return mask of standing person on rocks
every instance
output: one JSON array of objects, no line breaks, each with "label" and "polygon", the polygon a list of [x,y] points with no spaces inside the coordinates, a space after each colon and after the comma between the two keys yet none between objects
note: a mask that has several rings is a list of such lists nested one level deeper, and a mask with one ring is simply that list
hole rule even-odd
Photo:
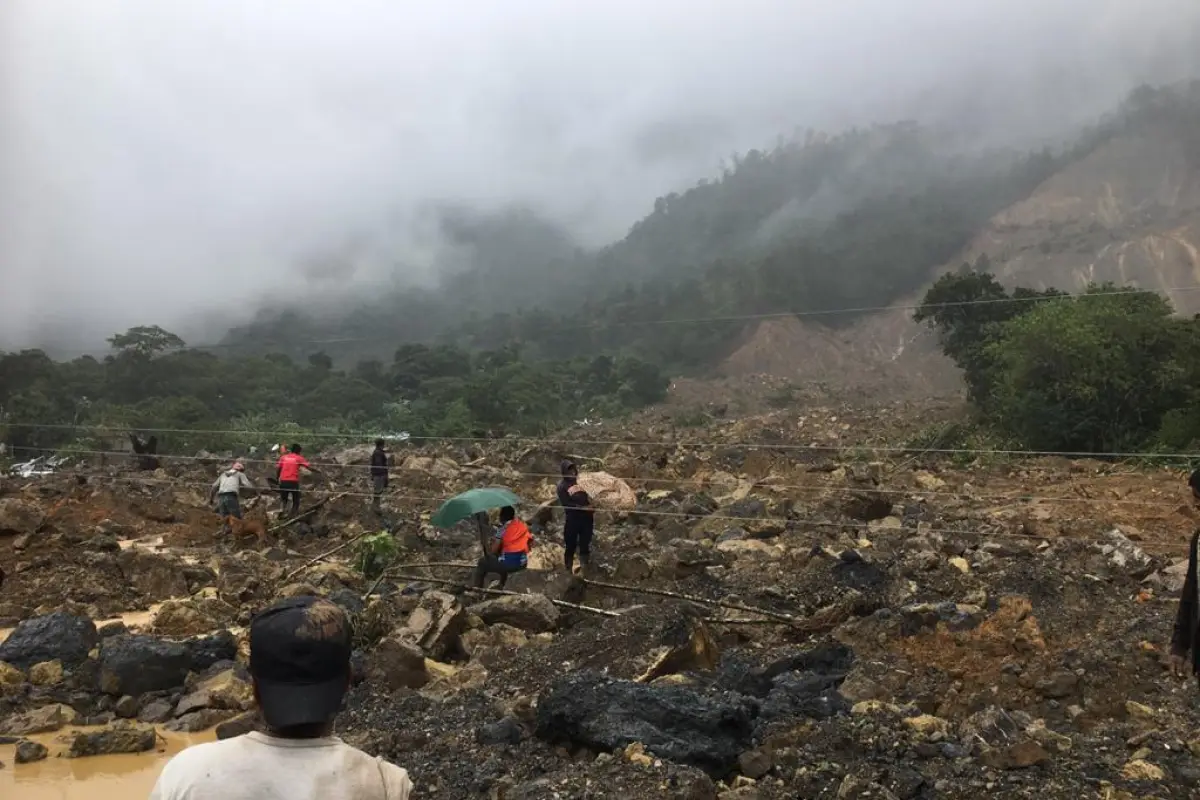
[{"label": "standing person on rocks", "polygon": [[216,498],[217,506],[217,512],[226,522],[226,533],[229,528],[227,520],[230,516],[242,520],[239,495],[242,488],[253,492],[255,488],[244,472],[244,465],[240,462],[234,462],[231,467],[220,475],[211,487],[209,498],[210,505]]},{"label": "standing person on rocks", "polygon": [[590,500],[586,492],[577,484],[578,466],[569,460],[564,460],[561,464],[562,479],[557,486],[557,495],[559,503],[564,509],[564,527],[563,532],[565,549],[564,562],[567,572],[572,573],[575,555],[578,549],[581,571],[589,566],[591,553],[590,546],[594,531],[594,510],[590,506]]},{"label": "standing person on rocks", "polygon": [[389,456],[385,449],[385,440],[381,438],[375,440],[375,448],[371,455],[370,466],[370,471],[372,482],[372,507],[376,514],[381,513],[381,501],[383,493],[387,489],[389,478]]},{"label": "standing person on rocks", "polygon": [[414,788],[406,770],[349,746],[334,736],[334,721],[351,681],[352,628],[342,608],[324,599],[307,596],[280,600],[254,617],[250,629],[250,670],[255,698],[266,726],[266,732],[254,732],[220,741],[193,746],[179,753],[165,766],[149,800],[190,800],[194,798],[220,798],[224,800],[258,800],[262,798],[287,798],[291,800],[408,800]]},{"label": "standing person on rocks", "polygon": [[[1185,581],[1181,593],[1170,648],[1170,665],[1172,673],[1180,677],[1186,676],[1189,672],[1197,677],[1200,685],[1200,637],[1197,632],[1200,627],[1200,590],[1197,579],[1197,546],[1200,539],[1199,527],[1190,540],[1188,555],[1188,566]],[[1189,482],[1194,508],[1200,508],[1200,468],[1190,473]],[[1192,512],[1189,516],[1195,519],[1195,510],[1184,508]]]},{"label": "standing person on rocks", "polygon": [[504,588],[508,575],[526,568],[528,561],[528,552],[535,545],[529,528],[524,521],[517,519],[515,509],[509,505],[500,510],[500,526],[496,531],[490,548],[491,552],[482,557],[477,564],[474,575],[474,585],[479,588],[483,588],[487,575],[493,573],[500,576],[499,587]]},{"label": "standing person on rocks", "polygon": [[292,444],[289,451],[284,453],[279,459],[277,463],[279,490],[281,501],[281,513],[287,513],[289,498],[291,502],[291,516],[299,515],[300,507],[300,472],[302,468],[311,474],[320,475],[320,471],[312,467],[302,453],[302,446],[298,444]]}]

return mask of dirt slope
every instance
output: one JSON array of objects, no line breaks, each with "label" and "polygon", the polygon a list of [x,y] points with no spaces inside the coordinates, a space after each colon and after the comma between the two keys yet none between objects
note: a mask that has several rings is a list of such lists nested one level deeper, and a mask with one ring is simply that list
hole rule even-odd
[{"label": "dirt slope", "polygon": [[[1045,181],[1027,198],[996,215],[959,256],[931,271],[930,283],[940,275],[986,256],[991,271],[1006,285],[1079,291],[1089,283],[1110,281],[1164,292],[1182,314],[1200,313],[1200,176],[1188,156],[1185,132],[1158,126],[1112,139]],[[897,310],[871,315],[846,330],[835,331],[805,319],[769,320],[760,324],[722,367],[727,375],[761,373],[799,381],[829,381],[844,386],[872,389],[883,385],[900,394],[939,393],[958,385],[958,372],[939,352],[932,334],[911,321],[911,310]],[[914,306],[924,294],[924,289],[896,302],[897,306]]]}]

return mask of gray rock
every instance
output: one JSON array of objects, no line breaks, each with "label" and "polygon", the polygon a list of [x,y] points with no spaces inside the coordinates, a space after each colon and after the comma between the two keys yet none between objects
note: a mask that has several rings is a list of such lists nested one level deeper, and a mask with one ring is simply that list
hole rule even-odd
[{"label": "gray rock", "polygon": [[192,649],[185,644],[161,640],[151,636],[139,635],[124,635],[104,639],[100,651],[100,689],[111,695],[138,695],[182,686],[193,663]]},{"label": "gray rock", "polygon": [[264,723],[257,711],[250,711],[216,725],[216,738],[220,740],[236,737],[257,730],[262,730]]},{"label": "gray rock", "polygon": [[482,745],[517,744],[522,740],[524,733],[522,726],[514,717],[508,716],[496,722],[480,727],[476,733],[476,742]]},{"label": "gray rock", "polygon": [[347,614],[352,616],[359,613],[363,610],[364,606],[363,602],[357,593],[347,588],[343,587],[334,591],[329,594],[328,599],[335,604],[341,607]]},{"label": "gray rock", "polygon": [[140,722],[159,724],[163,723],[171,719],[173,712],[173,708],[172,704],[165,700],[154,700],[143,707],[137,717]]},{"label": "gray rock", "polygon": [[114,553],[121,550],[118,540],[114,536],[100,534],[83,543],[82,548],[85,550]]},{"label": "gray rock", "polygon": [[751,702],[737,696],[706,694],[685,687],[638,684],[630,681],[616,681],[597,673],[584,671],[567,675],[538,701],[536,735],[549,742],[564,742],[597,750],[613,751],[640,741],[651,753],[676,762],[699,767],[717,776],[726,776],[737,767],[739,755],[749,748],[753,727]]},{"label": "gray rock", "polygon": [[519,629],[535,633],[553,631],[557,626],[559,615],[558,608],[545,596],[538,593],[498,597],[470,607],[469,612],[478,615],[486,624],[503,623]]},{"label": "gray rock", "polygon": [[237,712],[219,709],[204,708],[182,716],[165,724],[164,728],[168,731],[193,733],[203,731],[237,716]]},{"label": "gray rock", "polygon": [[26,671],[36,663],[58,660],[66,667],[76,666],[87,659],[88,654],[99,640],[94,623],[86,617],[60,611],[26,620],[20,623],[0,646],[0,660]]},{"label": "gray rock", "polygon": [[105,730],[97,731],[87,731],[75,733],[71,741],[68,757],[73,758],[101,755],[143,752],[154,748],[157,736],[153,727],[141,727],[127,720],[121,720]]},{"label": "gray rock", "polygon": [[368,657],[366,671],[369,680],[389,690],[404,688],[419,688],[430,682],[430,676],[426,667],[424,653],[418,646],[398,633],[387,637],[380,642]]},{"label": "gray rock", "polygon": [[68,725],[77,723],[80,719],[78,714],[71,706],[63,704],[49,704],[20,714],[16,714],[0,721],[0,734],[22,736],[56,731]]},{"label": "gray rock", "polygon": [[16,764],[20,764],[33,763],[45,759],[48,755],[48,749],[40,743],[24,739],[17,742],[14,760]]},{"label": "gray rock", "polygon": [[102,639],[125,634],[129,632],[127,627],[123,621],[118,620],[107,623],[98,629],[98,636]]},{"label": "gray rock", "polygon": [[199,671],[205,670],[222,661],[234,661],[237,657],[237,640],[229,630],[222,630],[208,636],[191,640],[187,643],[192,659],[192,669]]},{"label": "gray rock", "polygon": [[120,698],[115,705],[114,710],[115,714],[119,717],[127,719],[131,719],[138,716],[139,704],[136,698],[128,695],[125,695]]}]

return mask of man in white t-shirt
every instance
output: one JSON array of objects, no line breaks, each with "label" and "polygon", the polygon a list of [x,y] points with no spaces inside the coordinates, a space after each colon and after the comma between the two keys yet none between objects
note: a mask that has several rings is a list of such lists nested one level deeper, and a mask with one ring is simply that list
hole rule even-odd
[{"label": "man in white t-shirt", "polygon": [[351,625],[342,608],[328,601],[309,596],[283,599],[258,614],[250,625],[250,667],[256,699],[268,730],[195,746],[176,755],[165,767],[149,800],[262,800],[269,797],[290,800],[409,800],[413,787],[406,770],[347,745],[333,735],[333,723],[350,683]]}]

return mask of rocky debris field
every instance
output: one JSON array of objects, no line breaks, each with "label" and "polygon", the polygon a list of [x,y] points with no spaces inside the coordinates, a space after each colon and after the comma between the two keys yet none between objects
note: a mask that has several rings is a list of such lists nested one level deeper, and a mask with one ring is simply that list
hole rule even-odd
[{"label": "rocky debris field", "polygon": [[[0,736],[18,742],[18,762],[46,757],[29,735],[63,731],[71,757],[154,749],[156,728],[235,735],[257,726],[246,670],[246,625],[254,611],[275,597],[316,592],[343,606],[356,620],[355,681],[338,729],[346,740],[409,768],[423,798],[719,798],[1191,797],[1200,795],[1200,690],[1164,668],[1191,521],[1181,512],[1188,494],[1178,472],[1097,461],[908,453],[885,448],[897,409],[843,407],[785,412],[683,428],[646,417],[620,429],[581,427],[557,443],[514,440],[397,449],[395,478],[381,519],[367,508],[364,447],[318,453],[329,474],[309,499],[329,499],[315,515],[272,534],[267,544],[226,538],[203,498],[222,462],[206,456],[166,459],[157,471],[78,465],[49,476],[0,479],[0,626],[13,628],[0,645]],[[562,457],[624,477],[639,493],[636,511],[597,519],[596,561],[582,578],[562,571],[556,527],[540,536],[528,570],[509,579],[510,596],[463,591],[478,547],[473,529],[434,530],[426,520],[442,498],[475,485],[507,484],[535,507],[548,498]],[[354,538],[387,525],[399,546],[394,574],[375,584],[353,568]]]}]

